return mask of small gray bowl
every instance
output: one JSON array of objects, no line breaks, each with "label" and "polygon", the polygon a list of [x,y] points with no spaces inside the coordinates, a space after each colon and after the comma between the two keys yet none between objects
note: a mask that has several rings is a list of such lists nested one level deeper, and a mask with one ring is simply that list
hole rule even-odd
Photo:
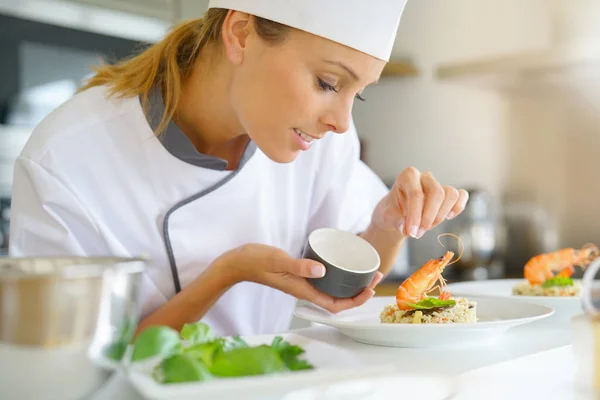
[{"label": "small gray bowl", "polygon": [[337,298],[351,298],[362,292],[372,281],[380,265],[380,257],[376,250],[364,239],[350,232],[329,228],[323,228],[313,231],[309,236],[303,254],[304,258],[315,260],[323,264],[326,270],[325,276],[321,278],[308,278],[309,283],[322,292]]}]

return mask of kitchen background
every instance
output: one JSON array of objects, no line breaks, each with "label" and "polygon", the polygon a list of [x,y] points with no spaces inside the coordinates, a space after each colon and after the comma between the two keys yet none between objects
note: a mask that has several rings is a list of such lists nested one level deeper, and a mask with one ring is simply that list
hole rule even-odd
[{"label": "kitchen background", "polygon": [[[399,258],[394,271],[380,287],[380,293],[394,291],[399,281],[421,264],[444,251],[437,242],[437,233],[450,232],[460,235],[466,247],[461,261],[448,269],[449,280],[521,277],[523,265],[531,255],[568,246],[579,247],[588,242],[600,243],[600,156],[600,111],[600,2],[592,0],[427,0],[408,0],[391,61],[379,85],[365,90],[366,103],[355,104],[354,117],[364,146],[363,159],[390,185],[401,170],[412,165],[423,171],[430,170],[439,181],[471,190],[469,207],[459,218],[447,222],[418,241],[411,239]],[[71,96],[92,65],[102,60],[109,62],[125,56],[143,44],[158,40],[172,23],[202,15],[209,0],[0,0],[0,193],[1,241],[4,252],[9,241],[10,197],[12,163],[35,125],[51,110]],[[443,242],[452,248],[450,239]]]}]

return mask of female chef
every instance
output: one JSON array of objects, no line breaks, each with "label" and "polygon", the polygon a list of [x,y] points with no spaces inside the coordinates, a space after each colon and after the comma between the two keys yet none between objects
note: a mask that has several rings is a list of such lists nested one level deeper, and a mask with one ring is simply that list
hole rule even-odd
[{"label": "female chef", "polygon": [[[384,0],[374,7],[364,0],[329,1],[212,0],[204,17],[177,25],[163,40],[135,56],[114,65],[101,66],[82,89],[37,126],[15,164],[10,256],[41,255],[149,255],[153,262],[144,275],[140,329],[160,323],[178,329],[186,322],[203,320],[220,335],[275,333],[288,329],[296,299],[305,299],[335,313],[362,304],[373,295],[373,288],[390,269],[406,237],[420,238],[426,231],[463,211],[468,193],[437,182],[432,175],[410,167],[399,174],[391,191],[359,160],[359,143],[351,117],[351,106],[367,86],[377,81],[389,56],[406,0]],[[323,265],[300,258],[308,234],[319,227],[332,227],[358,233],[373,245],[381,256],[381,269],[369,288],[353,299],[337,300],[315,290],[304,278],[323,276]]]}]

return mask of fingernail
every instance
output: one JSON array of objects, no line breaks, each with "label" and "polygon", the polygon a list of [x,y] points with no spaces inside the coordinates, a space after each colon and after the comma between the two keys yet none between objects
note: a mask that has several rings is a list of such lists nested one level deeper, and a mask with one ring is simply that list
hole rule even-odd
[{"label": "fingernail", "polygon": [[418,227],[415,225],[410,228],[410,236],[412,236],[414,238],[418,237],[417,236],[418,231]]},{"label": "fingernail", "polygon": [[317,265],[315,265],[311,267],[311,270],[312,276],[317,277],[319,278],[324,276],[325,274],[325,269],[323,266]]},{"label": "fingernail", "polygon": [[425,230],[421,228],[422,229],[419,229],[417,233],[416,238],[419,239],[424,235],[425,231]]},{"label": "fingernail", "polygon": [[455,213],[453,212],[449,212],[447,216],[447,219],[451,219],[455,217]]},{"label": "fingernail", "polygon": [[403,233],[404,228],[405,220],[404,218],[401,218],[399,222],[399,229],[398,227],[399,232]]}]

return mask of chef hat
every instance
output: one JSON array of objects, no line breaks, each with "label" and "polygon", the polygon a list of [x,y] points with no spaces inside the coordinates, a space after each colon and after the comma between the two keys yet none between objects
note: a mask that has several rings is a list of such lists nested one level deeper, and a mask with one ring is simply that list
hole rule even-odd
[{"label": "chef hat", "polygon": [[385,61],[389,60],[401,16],[406,4],[407,0],[378,0],[373,2],[366,0],[210,0],[208,8],[222,8],[235,10],[251,14],[299,29],[334,41],[371,55]]}]

